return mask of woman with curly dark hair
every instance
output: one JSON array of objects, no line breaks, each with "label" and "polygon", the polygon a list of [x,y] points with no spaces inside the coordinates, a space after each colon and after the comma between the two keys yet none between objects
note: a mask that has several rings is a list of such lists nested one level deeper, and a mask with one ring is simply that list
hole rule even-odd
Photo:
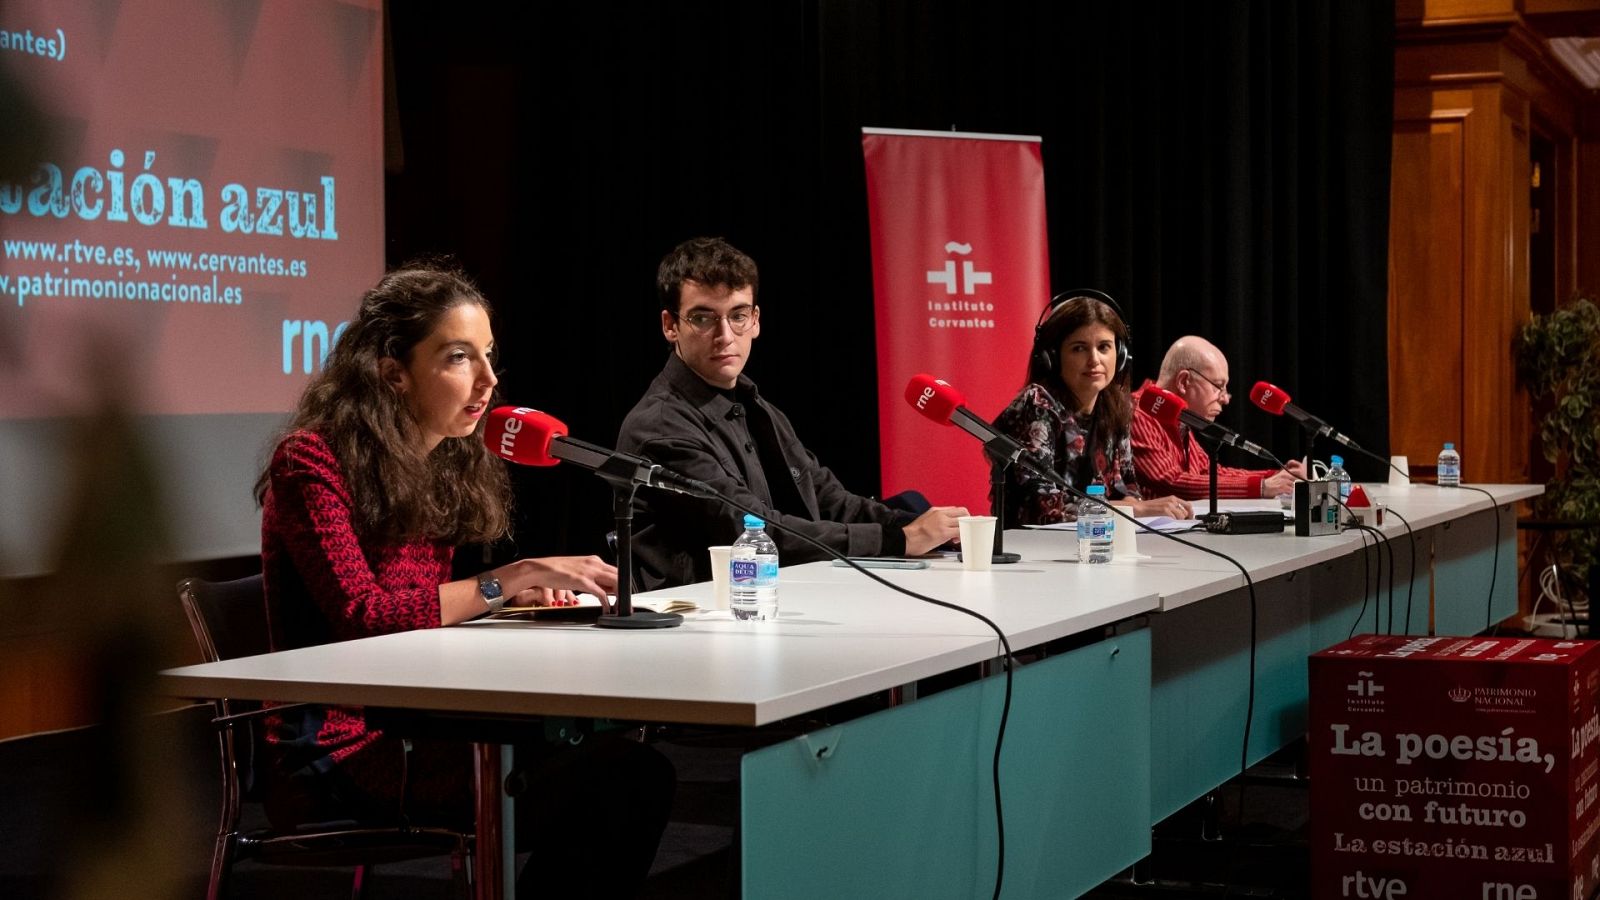
[{"label": "woman with curly dark hair", "polygon": [[[510,532],[510,495],[507,473],[482,442],[482,421],[495,396],[494,343],[488,303],[462,273],[419,264],[391,272],[364,296],[358,314],[336,341],[324,370],[314,378],[255,488],[263,511],[262,560],[272,648],[280,650],[463,622],[506,605],[570,605],[575,590],[604,597],[616,588],[617,570],[594,556],[519,559],[471,578],[451,580],[454,547],[459,543],[496,541]],[[269,814],[281,824],[345,818],[386,819],[472,828],[471,754],[466,744],[392,738],[368,726],[360,709],[306,706],[270,718],[268,736],[274,764]],[[518,834],[534,836],[576,828],[585,838],[541,864],[537,879],[547,888],[569,872],[576,890],[593,890],[597,875],[624,892],[645,877],[669,808],[673,782],[670,764],[642,744],[592,740],[582,751],[518,745],[516,763],[536,780],[528,801],[518,804]],[[600,847],[599,834],[614,835],[625,850],[584,860],[583,846]]]},{"label": "woman with curly dark hair", "polygon": [[[1130,501],[1135,515],[1187,518],[1193,513],[1188,503],[1176,497],[1143,499],[1136,479],[1131,452],[1132,402],[1129,395],[1128,328],[1109,297],[1098,291],[1084,289],[1058,294],[1042,314],[1036,329],[1025,386],[993,423],[1080,491],[1095,481],[1105,485],[1108,499]],[[1010,471],[1002,522],[1005,528],[1076,520],[1076,500],[1058,486],[1014,465]]]}]

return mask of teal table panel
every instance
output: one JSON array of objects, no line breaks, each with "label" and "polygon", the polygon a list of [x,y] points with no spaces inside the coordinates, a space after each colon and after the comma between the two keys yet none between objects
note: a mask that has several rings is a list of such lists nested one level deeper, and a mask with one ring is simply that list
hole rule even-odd
[{"label": "teal table panel", "polygon": [[[1244,588],[1151,617],[1153,657],[1151,716],[1152,744],[1152,789],[1151,824],[1160,821],[1238,773],[1246,710],[1249,673],[1249,597]],[[1256,696],[1249,753],[1252,764],[1303,735],[1306,725],[1308,591],[1305,576],[1276,578],[1256,585],[1259,609]]]},{"label": "teal table panel", "polygon": [[[1516,612],[1517,547],[1514,509],[1500,508],[1500,527],[1497,558],[1493,539],[1495,518],[1488,509],[1435,527],[1434,601],[1436,633],[1442,635],[1475,635]],[[1495,576],[1491,602],[1490,580],[1491,570]]]},{"label": "teal table panel", "polygon": [[[1365,590],[1362,585],[1363,571],[1359,554],[1353,554],[1334,561],[1319,564],[1304,571],[1300,576],[1307,580],[1310,591],[1310,632],[1308,638],[1309,651],[1314,653],[1345,640],[1353,633],[1371,631],[1376,613],[1372,600],[1370,575]],[[1413,621],[1420,618],[1426,626],[1428,585],[1424,582],[1414,603]],[[1397,611],[1402,622],[1404,617],[1404,598],[1398,598]]]},{"label": "teal table panel", "polygon": [[[742,873],[745,898],[970,898],[990,895],[995,874],[996,840],[991,773],[994,740],[1004,693],[1004,676],[996,676],[748,754],[742,764]],[[1076,897],[1149,853],[1150,637],[1142,628],[1019,668],[1001,764],[1007,849],[1004,896],[1011,899]]]}]

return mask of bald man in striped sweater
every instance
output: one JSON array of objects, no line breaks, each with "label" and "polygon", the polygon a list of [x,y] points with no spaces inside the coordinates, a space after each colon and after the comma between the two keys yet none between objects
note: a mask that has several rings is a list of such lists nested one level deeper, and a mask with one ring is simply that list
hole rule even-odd
[{"label": "bald man in striped sweater", "polygon": [[[1188,428],[1180,424],[1169,429],[1138,406],[1141,393],[1153,383],[1147,380],[1133,395],[1135,409],[1131,437],[1134,463],[1140,486],[1153,495],[1171,494],[1188,500],[1208,497],[1210,457]],[[1195,414],[1213,422],[1231,398],[1228,386],[1229,372],[1227,359],[1217,347],[1202,337],[1186,336],[1175,341],[1164,358],[1156,385],[1179,396]],[[1292,491],[1294,481],[1305,474],[1300,461],[1292,461],[1287,470],[1253,470],[1222,466],[1218,470],[1218,498],[1269,498]]]}]

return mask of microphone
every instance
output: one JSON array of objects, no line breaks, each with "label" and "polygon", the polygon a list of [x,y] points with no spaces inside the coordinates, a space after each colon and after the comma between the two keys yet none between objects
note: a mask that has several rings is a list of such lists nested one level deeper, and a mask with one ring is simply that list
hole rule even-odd
[{"label": "microphone", "polygon": [[500,406],[490,412],[484,434],[484,442],[495,455],[520,465],[551,466],[564,461],[595,472],[608,480],[669,490],[696,497],[711,498],[717,496],[711,487],[703,482],[674,473],[644,458],[609,449],[570,437],[565,424],[549,414],[526,407]]},{"label": "microphone", "polygon": [[1012,439],[966,408],[964,395],[956,388],[944,381],[925,373],[914,376],[908,384],[904,395],[907,402],[925,417],[940,424],[957,426],[982,442],[986,451],[1000,463],[1020,465],[1042,478],[1053,480],[1056,476],[1047,472]]},{"label": "microphone", "polygon": [[1250,400],[1261,409],[1274,415],[1288,415],[1295,420],[1304,428],[1318,437],[1326,436],[1350,448],[1359,450],[1363,449],[1349,437],[1337,432],[1326,422],[1293,404],[1288,393],[1266,381],[1258,381],[1250,392]]},{"label": "microphone", "polygon": [[1206,419],[1187,409],[1187,403],[1175,394],[1152,384],[1142,391],[1139,402],[1140,408],[1168,427],[1175,428],[1180,423],[1227,445],[1235,447],[1281,467],[1281,463],[1274,454],[1259,445],[1245,439],[1239,433]]}]

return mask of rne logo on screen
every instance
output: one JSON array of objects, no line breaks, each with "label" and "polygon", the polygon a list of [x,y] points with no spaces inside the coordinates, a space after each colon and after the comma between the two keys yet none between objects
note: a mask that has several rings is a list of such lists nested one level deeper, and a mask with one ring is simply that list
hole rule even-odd
[{"label": "rne logo on screen", "polygon": [[327,323],[319,320],[287,320],[282,321],[282,370],[285,375],[293,374],[296,369],[295,363],[296,347],[300,349],[300,370],[302,374],[311,374],[314,366],[317,372],[324,368],[327,354],[349,325],[348,321],[341,322],[330,332]]},{"label": "rne logo on screen", "polygon": [[[991,271],[976,271],[973,261],[963,259],[961,269],[960,290],[964,295],[974,295],[975,289],[978,284],[992,285],[993,275]],[[957,267],[955,259],[947,259],[942,269],[930,270],[926,272],[926,279],[928,284],[944,284],[947,294],[957,294]],[[944,249],[947,254],[967,255],[972,252],[972,245],[951,241],[944,244]]]}]

